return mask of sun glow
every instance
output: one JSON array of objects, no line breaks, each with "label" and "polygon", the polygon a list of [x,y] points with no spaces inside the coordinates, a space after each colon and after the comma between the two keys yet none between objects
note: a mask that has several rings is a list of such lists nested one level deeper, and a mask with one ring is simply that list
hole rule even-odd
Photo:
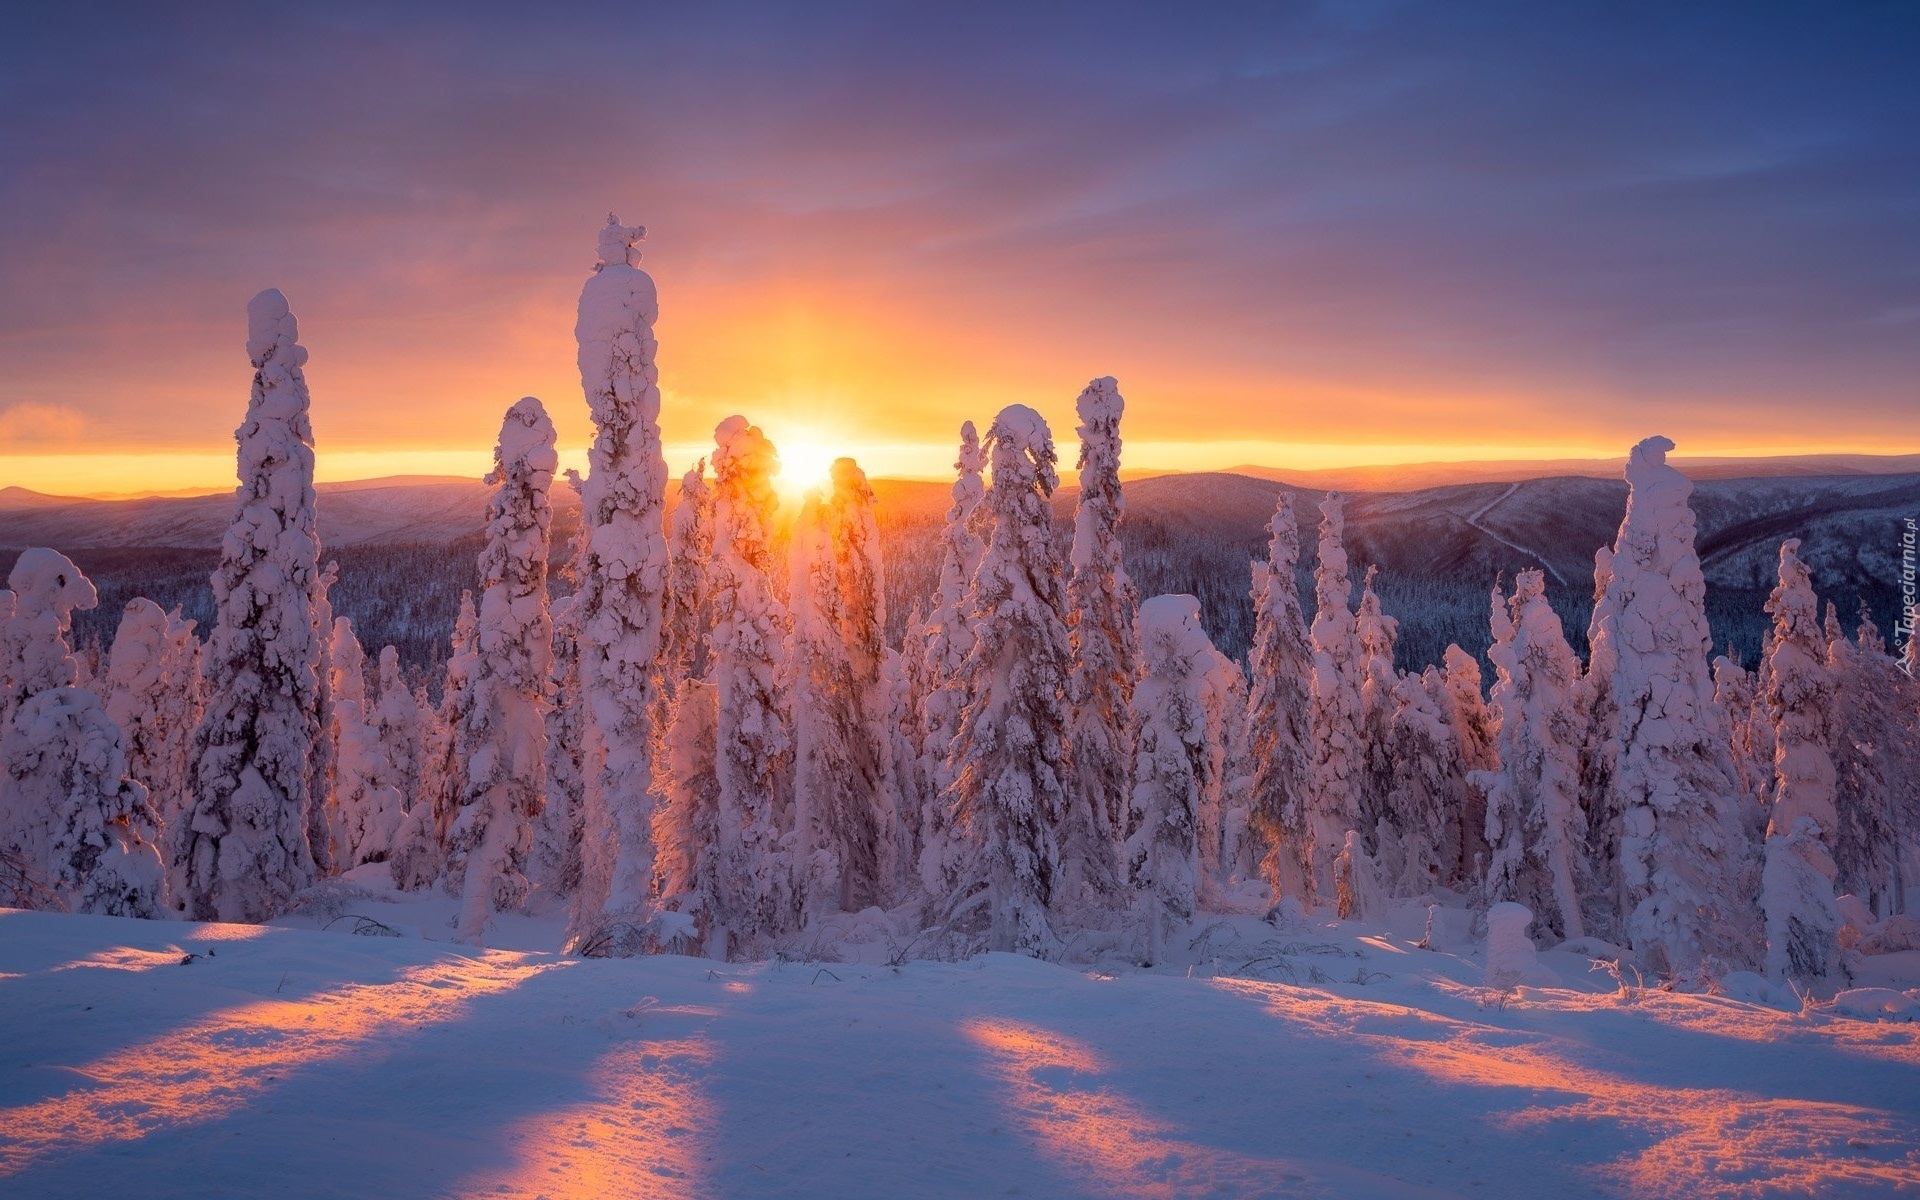
[{"label": "sun glow", "polygon": [[850,449],[837,447],[825,441],[803,436],[788,440],[779,438],[772,430],[768,436],[774,440],[782,466],[774,484],[785,499],[797,500],[809,490],[828,486],[833,460],[851,455]]}]

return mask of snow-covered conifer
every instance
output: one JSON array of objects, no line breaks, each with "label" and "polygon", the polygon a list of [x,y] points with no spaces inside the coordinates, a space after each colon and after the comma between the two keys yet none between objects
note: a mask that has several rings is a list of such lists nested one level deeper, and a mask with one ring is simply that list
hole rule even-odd
[{"label": "snow-covered conifer", "polygon": [[705,676],[712,619],[710,603],[709,565],[712,543],[712,490],[705,479],[706,459],[702,458],[683,476],[679,486],[678,501],[669,518],[668,542],[670,563],[665,602],[662,681],[670,693],[684,681]]},{"label": "snow-covered conifer", "polygon": [[1447,715],[1445,678],[1436,667],[1419,674],[1398,675],[1389,698],[1390,711],[1382,727],[1389,770],[1385,783],[1384,822],[1376,829],[1374,858],[1382,894],[1401,897],[1429,896],[1437,886],[1451,885],[1460,855],[1456,828],[1470,791],[1458,742]]},{"label": "snow-covered conifer", "polygon": [[722,878],[719,783],[716,771],[718,714],[716,686],[703,680],[687,680],[677,696],[666,738],[666,782],[653,816],[658,898],[661,909],[659,944],[665,952],[699,954],[722,961],[728,958],[730,933],[721,908],[731,893]]},{"label": "snow-covered conifer", "polygon": [[581,640],[581,688],[586,709],[581,883],[572,903],[568,933],[575,942],[612,923],[633,923],[643,915],[652,885],[653,723],[657,716],[658,662],[668,561],[663,523],[666,470],[659,434],[660,397],[653,325],[659,312],[655,284],[638,266],[643,228],[622,226],[611,216],[599,239],[599,259],[580,296],[576,333],[581,380],[596,428],[582,500],[589,547],[576,601]]},{"label": "snow-covered conifer", "polygon": [[161,915],[165,875],[156,847],[158,822],[144,786],[128,778],[120,729],[92,691],[62,686],[39,690],[20,705],[0,742],[0,759],[7,773],[0,780],[0,851],[14,855],[30,869],[45,871],[45,881],[71,910],[96,914],[152,918]]},{"label": "snow-covered conifer", "polygon": [[[328,561],[322,567],[314,593],[313,620],[315,640],[319,653],[315,671],[318,732],[311,754],[309,780],[311,802],[308,812],[308,839],[317,877],[331,876],[343,869],[336,861],[335,846],[341,824],[337,792],[337,764],[341,727],[335,713],[335,671],[331,660],[336,623],[331,604],[331,589],[338,579],[338,562]],[[364,654],[360,654],[359,667],[364,668]],[[360,649],[356,640],[354,650]]]},{"label": "snow-covered conifer", "polygon": [[1125,831],[1131,754],[1126,742],[1130,699],[1140,657],[1133,620],[1138,595],[1124,567],[1119,530],[1125,507],[1119,476],[1121,443],[1118,429],[1125,405],[1113,378],[1094,379],[1077,398],[1080,484],[1067,595],[1073,662],[1069,685],[1069,735],[1073,748],[1073,792],[1061,843],[1062,889],[1085,904],[1102,905],[1118,894],[1122,877],[1119,850]]},{"label": "snow-covered conifer", "polygon": [[950,756],[955,779],[949,790],[955,833],[963,846],[945,914],[960,927],[983,927],[988,949],[1046,955],[1057,945],[1048,912],[1059,870],[1059,834],[1068,803],[1065,691],[1071,666],[1061,568],[1052,535],[1050,498],[1058,482],[1052,435],[1040,413],[1016,404],[1001,411],[987,434],[992,470],[993,531],[973,580],[967,607],[973,619],[973,638],[963,670],[972,688]]},{"label": "snow-covered conifer", "polygon": [[1606,685],[1607,708],[1614,716],[1609,752],[1613,798],[1607,809],[1620,819],[1621,910],[1633,948],[1673,974],[1693,971],[1708,959],[1743,969],[1759,963],[1760,928],[1754,906],[1756,863],[1740,808],[1724,718],[1714,705],[1707,659],[1709,640],[1704,608],[1705,584],[1694,548],[1695,520],[1688,503],[1692,483],[1664,460],[1674,443],[1655,436],[1636,445],[1625,470],[1630,489],[1627,511],[1604,571],[1606,583],[1596,614],[1593,662],[1612,665]]},{"label": "snow-covered conifer", "polygon": [[421,794],[423,740],[420,705],[404,679],[395,646],[383,647],[377,665],[376,692],[369,700],[363,723],[370,736],[370,765],[365,775],[366,797],[350,846],[352,861],[345,865],[389,860],[409,813]]},{"label": "snow-covered conifer", "polygon": [[1335,898],[1335,867],[1359,818],[1360,784],[1364,761],[1361,698],[1361,654],[1351,602],[1348,558],[1342,544],[1344,520],[1340,495],[1329,492],[1320,506],[1322,516],[1315,581],[1316,611],[1310,631],[1313,659],[1310,689],[1311,757],[1306,817],[1308,894],[1304,899],[1310,905],[1330,904]]},{"label": "snow-covered conifer", "polygon": [[1489,903],[1516,902],[1531,910],[1537,929],[1559,940],[1586,936],[1579,886],[1590,873],[1584,863],[1586,840],[1579,790],[1579,747],[1585,720],[1576,703],[1580,666],[1546,597],[1542,571],[1521,570],[1503,614],[1496,603],[1493,644],[1488,653],[1498,672],[1491,703],[1498,716],[1499,770],[1478,777],[1487,794],[1487,840],[1491,848],[1485,891]]},{"label": "snow-covered conifer", "polygon": [[870,485],[853,459],[841,458],[833,462],[831,493],[810,492],[794,532],[791,551],[794,697],[794,814],[801,893],[809,912],[854,911],[889,903],[900,886],[898,795],[893,766],[891,686],[886,674],[884,571]]},{"label": "snow-covered conifer", "polygon": [[788,615],[774,591],[770,524],[778,502],[772,481],[780,466],[774,445],[742,416],[726,419],[716,428],[714,522],[712,551],[714,623],[710,679],[717,691],[716,760],[722,888],[714,918],[727,937],[731,957],[764,937],[786,932],[799,916],[792,889],[792,865],[780,844],[785,827],[792,749],[785,698],[779,686],[785,675]]},{"label": "snow-covered conifer", "polygon": [[1140,604],[1136,630],[1146,672],[1131,696],[1131,740],[1135,751],[1127,848],[1130,879],[1145,926],[1148,964],[1163,961],[1169,939],[1195,916],[1203,876],[1201,810],[1214,765],[1208,753],[1207,716],[1202,695],[1214,650],[1199,622],[1199,601],[1190,596],[1165,594]]},{"label": "snow-covered conifer", "polygon": [[[203,706],[200,669],[201,646],[191,621],[183,619],[177,607],[170,615],[149,599],[137,598],[126,605],[108,657],[104,700],[108,713],[123,730],[128,776],[145,785],[162,829],[162,861],[173,862],[175,841],[185,830],[191,797],[189,778],[193,733]],[[185,880],[169,880],[169,894],[183,893]]]},{"label": "snow-covered conifer", "polygon": [[192,918],[259,922],[277,913],[315,877],[315,861],[309,842],[310,790],[318,724],[320,645],[314,614],[319,578],[309,401],[296,322],[280,292],[268,289],[250,301],[248,351],[256,371],[247,416],[237,432],[239,487],[234,521],[226,534],[213,584],[216,619],[204,656],[209,695],[194,743],[193,806],[175,870],[186,881],[185,912]]},{"label": "snow-covered conifer", "polygon": [[1459,849],[1452,868],[1452,882],[1462,886],[1478,882],[1489,855],[1485,837],[1487,799],[1483,788],[1471,782],[1475,772],[1498,770],[1499,764],[1496,742],[1498,724],[1487,703],[1478,659],[1452,643],[1444,652],[1438,701],[1457,748],[1464,784],[1461,802],[1455,807],[1445,843]]},{"label": "snow-covered conifer", "polygon": [[[535,883],[551,895],[571,897],[580,885],[583,856],[584,811],[583,742],[587,715],[581,683],[581,643],[579,586],[585,572],[589,532],[584,526],[575,531],[571,552],[559,571],[568,593],[555,598],[549,607],[553,630],[553,663],[550,671],[551,689],[554,699],[547,711],[546,797],[535,825],[533,857],[530,872]],[[577,495],[583,486],[579,473],[568,469],[563,475]]]},{"label": "snow-covered conifer", "polygon": [[348,617],[335,618],[325,658],[330,682],[333,755],[334,801],[330,809],[331,862],[342,874],[390,848],[391,834],[382,840],[379,831],[398,821],[400,805],[397,793],[379,789],[378,779],[385,767],[385,753],[369,720],[365,680],[365,653]]},{"label": "snow-covered conifer", "polygon": [[1834,890],[1859,897],[1880,917],[1907,911],[1907,889],[1915,858],[1915,830],[1920,827],[1920,688],[1886,652],[1877,631],[1864,613],[1857,640],[1838,639],[1829,643],[1827,664],[1833,683],[1835,806],[1838,825],[1830,843],[1838,872]]},{"label": "snow-covered conifer", "polygon": [[425,889],[444,876],[449,830],[466,787],[467,769],[458,751],[457,731],[470,719],[479,672],[478,615],[470,590],[463,590],[450,643],[441,703],[436,710],[423,691],[415,693],[420,715],[422,772],[419,791],[395,839],[390,868],[395,887],[405,890]]},{"label": "snow-covered conifer", "polygon": [[477,666],[469,709],[454,731],[455,754],[463,769],[464,784],[447,838],[446,889],[462,898],[457,932],[463,941],[480,945],[491,912],[520,906],[529,891],[526,868],[533,827],[545,793],[546,709],[553,638],[546,594],[551,523],[550,485],[558,464],[553,426],[539,400],[527,396],[506,412],[488,483],[498,487],[488,506],[485,546],[478,562],[483,591],[476,617]]},{"label": "snow-covered conifer", "polygon": [[1208,769],[1201,793],[1198,828],[1200,835],[1200,896],[1203,904],[1219,907],[1227,902],[1220,885],[1238,883],[1257,877],[1263,848],[1252,831],[1250,789],[1246,736],[1249,684],[1239,664],[1209,643],[1202,667],[1200,692]]},{"label": "snow-covered conifer", "polygon": [[1799,540],[1789,538],[1780,547],[1778,583],[1767,603],[1774,635],[1765,666],[1765,688],[1759,699],[1775,729],[1774,777],[1770,798],[1761,902],[1766,924],[1768,975],[1775,979],[1815,984],[1837,969],[1839,915],[1834,903],[1832,841],[1838,825],[1835,803],[1833,681],[1827,669],[1827,643],[1808,569],[1798,556]]},{"label": "snow-covered conifer", "polygon": [[27,698],[47,689],[77,686],[82,672],[71,641],[72,612],[96,607],[98,593],[82,571],[65,556],[48,548],[31,548],[20,553],[9,572],[7,597],[11,604],[0,627],[0,648],[5,650],[0,662],[0,683],[5,683],[4,694],[0,694],[0,720],[10,717]]},{"label": "snow-covered conifer", "polygon": [[1252,589],[1255,625],[1249,656],[1250,695],[1245,738],[1249,760],[1252,821],[1266,848],[1262,869],[1277,903],[1284,894],[1304,900],[1307,895],[1306,864],[1310,858],[1306,811],[1311,764],[1310,733],[1312,650],[1295,580],[1299,546],[1291,492],[1282,491],[1269,526],[1268,560],[1252,564]]},{"label": "snow-covered conifer", "polygon": [[972,619],[967,607],[973,580],[986,546],[979,527],[990,512],[984,504],[986,455],[972,421],[962,424],[955,479],[942,538],[942,559],[937,590],[918,639],[906,642],[908,651],[920,650],[920,699],[915,730],[921,756],[916,780],[923,805],[920,822],[920,871],[922,886],[932,895],[943,895],[953,884],[963,846],[951,836],[950,790],[953,781],[951,757],[960,719],[970,699],[970,683],[964,667],[972,647]]}]

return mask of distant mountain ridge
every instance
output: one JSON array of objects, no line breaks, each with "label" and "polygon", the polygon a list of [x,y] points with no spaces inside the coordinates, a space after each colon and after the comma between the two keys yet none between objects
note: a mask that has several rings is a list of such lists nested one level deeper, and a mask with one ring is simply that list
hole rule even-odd
[{"label": "distant mountain ridge", "polygon": [[[1405,491],[1468,483],[1512,483],[1551,477],[1576,477],[1617,480],[1622,477],[1624,458],[1565,459],[1543,460],[1498,460],[1399,464],[1309,470],[1246,465],[1229,468],[1225,472],[1288,483],[1302,487],[1348,491]],[[1920,454],[1886,455],[1839,453],[1757,457],[1672,456],[1667,461],[1694,480],[1750,478],[1920,474]]]}]

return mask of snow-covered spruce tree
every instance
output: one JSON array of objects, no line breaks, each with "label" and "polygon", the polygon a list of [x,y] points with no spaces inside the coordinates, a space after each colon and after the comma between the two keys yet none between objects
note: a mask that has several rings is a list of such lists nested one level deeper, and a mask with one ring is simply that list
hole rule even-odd
[{"label": "snow-covered spruce tree", "polygon": [[422,772],[419,793],[400,827],[389,862],[395,888],[420,891],[444,877],[449,831],[466,785],[467,767],[458,751],[457,731],[470,719],[479,672],[478,615],[470,590],[463,590],[450,643],[441,703],[436,710],[423,691],[415,693],[420,715]]},{"label": "snow-covered spruce tree", "polygon": [[94,693],[75,686],[41,689],[21,704],[0,743],[6,774],[0,781],[0,852],[14,856],[30,870],[45,872],[45,881],[70,911],[149,918],[161,916],[165,873],[156,847],[159,823],[144,786],[128,778],[120,730]]},{"label": "snow-covered spruce tree", "polygon": [[1797,555],[1799,540],[1789,538],[1780,547],[1778,582],[1767,603],[1774,635],[1766,662],[1764,691],[1758,700],[1775,728],[1774,778],[1770,799],[1761,899],[1766,929],[1766,968],[1771,979],[1817,985],[1837,970],[1839,915],[1834,902],[1832,838],[1838,824],[1835,802],[1833,680],[1827,669],[1827,643],[1809,570]]},{"label": "snow-covered spruce tree", "polygon": [[705,676],[712,620],[709,587],[709,561],[712,545],[712,491],[705,478],[707,460],[703,457],[683,476],[679,486],[678,501],[669,518],[668,543],[670,564],[666,591],[661,675],[664,689],[670,693],[684,681]]},{"label": "snow-covered spruce tree", "polygon": [[623,227],[611,216],[599,239],[599,259],[580,296],[576,333],[581,381],[596,426],[582,502],[589,547],[576,601],[581,640],[581,688],[588,719],[583,738],[583,817],[581,881],[571,907],[568,935],[575,944],[610,926],[637,926],[644,916],[652,884],[653,733],[668,559],[663,524],[666,469],[659,434],[660,397],[653,326],[659,312],[655,284],[637,265],[644,227]]},{"label": "snow-covered spruce tree", "polygon": [[46,689],[77,686],[82,671],[71,642],[72,612],[94,609],[98,601],[96,589],[79,568],[59,552],[44,547],[22,551],[10,571],[4,597],[9,607],[0,626],[0,648],[5,652],[0,661],[0,682],[6,686],[0,696],[0,729],[26,699]]},{"label": "snow-covered spruce tree", "polygon": [[1308,894],[1306,865],[1310,859],[1306,806],[1311,766],[1310,728],[1312,649],[1294,578],[1300,550],[1291,492],[1283,490],[1268,528],[1270,536],[1267,561],[1252,563],[1252,596],[1256,627],[1249,653],[1250,695],[1245,738],[1249,759],[1252,818],[1256,834],[1266,845],[1262,871],[1272,889],[1275,904],[1286,894],[1303,900]]},{"label": "snow-covered spruce tree", "polygon": [[1200,847],[1200,896],[1202,904],[1222,908],[1228,902],[1221,885],[1256,878],[1263,848],[1251,832],[1250,780],[1245,739],[1248,704],[1248,682],[1238,663],[1210,645],[1201,674],[1200,696],[1203,714],[1208,771],[1202,788],[1199,815]]},{"label": "snow-covered spruce tree", "polygon": [[1876,628],[1863,612],[1856,640],[1839,639],[1829,642],[1827,666],[1834,683],[1835,736],[1833,750],[1836,775],[1835,804],[1838,826],[1830,842],[1838,872],[1835,891],[1858,896],[1879,917],[1907,911],[1907,883],[1901,866],[1914,858],[1914,831],[1920,818],[1920,688],[1887,653]]},{"label": "snow-covered spruce tree", "polygon": [[390,807],[396,798],[388,794],[375,795],[373,780],[380,770],[383,752],[367,719],[364,651],[348,617],[335,618],[329,637],[326,664],[329,677],[334,800],[330,808],[330,856],[336,870],[343,873],[368,860],[361,854],[369,841],[369,831],[388,815],[375,816],[375,807]]},{"label": "snow-covered spruce tree", "polygon": [[930,896],[943,896],[953,887],[964,846],[951,835],[952,752],[961,717],[972,695],[964,667],[973,644],[972,619],[967,607],[973,581],[986,546],[979,527],[988,519],[983,478],[987,458],[972,421],[962,424],[956,471],[942,539],[942,557],[938,588],[918,639],[906,642],[909,652],[921,647],[920,704],[916,727],[920,756],[915,789],[924,801],[919,823],[921,884]]},{"label": "snow-covered spruce tree", "polygon": [[1310,690],[1311,759],[1306,805],[1307,894],[1303,899],[1310,907],[1335,903],[1336,862],[1345,851],[1347,833],[1355,829],[1359,817],[1360,783],[1364,762],[1361,698],[1360,651],[1354,615],[1350,609],[1351,589],[1347,556],[1342,544],[1343,514],[1339,493],[1329,493],[1320,506],[1322,516],[1315,581],[1316,610],[1310,633],[1313,656]]},{"label": "snow-covered spruce tree", "polygon": [[539,400],[528,396],[515,403],[506,413],[488,483],[497,488],[487,510],[486,544],[478,559],[482,589],[476,632],[478,655],[469,709],[454,731],[455,755],[464,768],[463,786],[447,837],[446,891],[461,898],[457,929],[463,942],[482,944],[490,913],[522,905],[531,886],[525,875],[534,822],[545,794],[546,711],[553,638],[546,594],[551,525],[550,487],[558,463],[553,426]]},{"label": "snow-covered spruce tree", "polygon": [[395,646],[383,647],[377,665],[377,689],[364,722],[371,736],[371,765],[365,777],[367,798],[351,844],[356,862],[389,861],[409,814],[421,795],[423,742],[420,704],[404,680]]},{"label": "snow-covered spruce tree", "polygon": [[963,849],[943,914],[956,928],[983,929],[987,949],[1047,956],[1058,944],[1048,914],[1060,868],[1058,839],[1069,801],[1065,695],[1071,664],[1060,563],[1052,536],[1050,498],[1058,482],[1052,436],[1043,418],[1031,408],[1014,404],[1001,411],[989,431],[994,527],[969,593],[974,637],[961,673],[971,681],[971,693],[953,744],[950,795],[955,834]]},{"label": "snow-covered spruce tree", "polygon": [[1627,913],[1625,931],[1635,951],[1674,976],[1692,972],[1709,960],[1739,969],[1760,965],[1761,929],[1753,899],[1758,893],[1757,862],[1738,800],[1724,717],[1714,705],[1707,661],[1709,638],[1704,609],[1705,584],[1694,548],[1695,520],[1688,504],[1692,483],[1664,460],[1673,442],[1656,436],[1636,445],[1625,470],[1630,489],[1627,511],[1607,565],[1604,595],[1597,607],[1593,661],[1612,664],[1605,691],[1614,720],[1607,759],[1612,763],[1610,812],[1619,814],[1620,910]]},{"label": "snow-covered spruce tree", "polygon": [[217,619],[203,655],[209,694],[194,746],[192,811],[174,870],[185,882],[188,917],[256,923],[274,915],[315,878],[315,862],[309,842],[310,790],[318,722],[321,647],[314,615],[319,581],[309,397],[302,370],[308,354],[298,343],[296,322],[280,292],[268,289],[250,301],[248,351],[256,370],[246,419],[237,431],[239,480],[235,518],[224,539],[212,585]]},{"label": "snow-covered spruce tree", "polygon": [[1443,654],[1442,688],[1438,693],[1429,685],[1429,693],[1439,703],[1457,749],[1464,787],[1461,801],[1456,807],[1444,843],[1458,848],[1450,882],[1458,887],[1477,885],[1490,854],[1485,840],[1486,798],[1484,789],[1471,782],[1474,772],[1497,770],[1499,766],[1496,744],[1497,724],[1486,701],[1478,659],[1452,643]]},{"label": "snow-covered spruce tree", "polygon": [[328,561],[322,567],[314,593],[313,626],[319,657],[316,666],[316,709],[319,733],[314,742],[310,762],[309,787],[312,801],[308,811],[308,843],[313,856],[316,877],[327,877],[339,873],[334,848],[341,823],[336,792],[340,726],[335,716],[334,673],[331,658],[336,623],[331,604],[331,590],[338,578],[338,562]]},{"label": "snow-covered spruce tree", "polygon": [[716,686],[703,680],[689,680],[679,689],[666,735],[665,784],[653,817],[658,903],[658,945],[664,952],[704,955],[724,962],[729,954],[729,931],[720,907],[730,892],[722,878],[719,783],[716,772],[718,711]]},{"label": "snow-covered spruce tree", "polygon": [[[104,699],[107,711],[123,731],[128,776],[145,785],[162,830],[162,861],[174,862],[176,841],[186,830],[191,797],[189,778],[193,733],[200,720],[203,698],[200,669],[201,647],[192,622],[182,618],[177,607],[170,615],[149,599],[137,598],[126,605],[108,657]],[[185,880],[169,880],[169,895],[184,895]]]},{"label": "snow-covered spruce tree", "polygon": [[1208,752],[1207,719],[1202,694],[1214,649],[1200,625],[1198,600],[1186,595],[1163,595],[1140,604],[1136,630],[1146,672],[1131,695],[1131,742],[1135,751],[1127,849],[1129,875],[1146,938],[1147,965],[1163,961],[1170,938],[1194,918],[1203,874],[1201,817],[1202,797],[1214,767]]},{"label": "snow-covered spruce tree", "polygon": [[1755,721],[1766,721],[1764,714],[1756,715],[1757,683],[1755,674],[1744,669],[1731,647],[1728,654],[1715,658],[1712,663],[1715,703],[1727,717],[1730,735],[1730,747],[1742,804],[1763,812],[1769,802],[1772,788],[1771,735],[1763,742],[1768,748],[1764,758],[1758,752],[1760,741],[1755,738]]},{"label": "snow-covered spruce tree", "polygon": [[887,905],[901,888],[898,795],[893,768],[890,683],[886,676],[884,571],[870,485],[853,459],[841,458],[832,463],[832,492],[808,494],[791,546],[792,660],[794,683],[794,822],[800,893],[809,915]]},{"label": "snow-covered spruce tree", "polygon": [[1395,680],[1389,700],[1390,712],[1383,726],[1388,764],[1384,810],[1390,816],[1387,828],[1380,834],[1376,865],[1381,891],[1386,896],[1422,897],[1452,882],[1451,873],[1460,853],[1453,831],[1469,792],[1458,743],[1446,716],[1444,675],[1431,666],[1420,675],[1404,674]]},{"label": "snow-covered spruce tree", "polygon": [[1069,735],[1073,749],[1073,795],[1061,835],[1062,895],[1094,907],[1106,907],[1118,896],[1123,876],[1119,856],[1125,832],[1131,753],[1127,743],[1130,698],[1140,659],[1133,619],[1138,595],[1125,569],[1118,531],[1125,507],[1119,476],[1121,443],[1119,428],[1125,404],[1112,377],[1091,381],[1077,399],[1080,483],[1067,596],[1073,659],[1069,685]]},{"label": "snow-covered spruce tree", "polygon": [[1392,725],[1396,676],[1393,660],[1399,622],[1385,614],[1373,585],[1378,566],[1369,566],[1364,576],[1362,590],[1355,617],[1355,635],[1359,650],[1360,725],[1363,748],[1357,828],[1363,844],[1376,858],[1400,859],[1398,819],[1389,802],[1394,780]]},{"label": "snow-covered spruce tree", "polygon": [[799,914],[793,887],[793,866],[781,840],[787,828],[792,747],[786,699],[780,686],[787,674],[788,615],[774,590],[770,524],[778,502],[772,481],[779,469],[777,452],[758,427],[735,415],[716,428],[713,564],[713,630],[710,679],[717,691],[716,755],[722,895],[716,898],[715,922],[727,939],[729,958],[794,927]]},{"label": "snow-covered spruce tree", "polygon": [[[546,796],[535,826],[533,859],[529,873],[536,885],[551,895],[572,897],[581,880],[584,806],[583,737],[587,718],[580,671],[579,583],[584,574],[589,533],[583,525],[574,535],[571,553],[559,569],[568,594],[556,597],[549,606],[553,630],[553,663],[549,674],[553,701],[547,712]],[[583,485],[578,472],[567,470],[564,478],[577,494]]]},{"label": "snow-covered spruce tree", "polygon": [[1579,746],[1586,722],[1576,703],[1580,666],[1545,595],[1544,573],[1523,569],[1502,609],[1497,590],[1490,657],[1498,671],[1491,702],[1498,715],[1500,769],[1478,777],[1488,796],[1487,840],[1492,849],[1485,886],[1488,903],[1521,903],[1533,913],[1536,933],[1560,940],[1586,936],[1578,883],[1592,874],[1584,864],[1586,841],[1579,791]]}]

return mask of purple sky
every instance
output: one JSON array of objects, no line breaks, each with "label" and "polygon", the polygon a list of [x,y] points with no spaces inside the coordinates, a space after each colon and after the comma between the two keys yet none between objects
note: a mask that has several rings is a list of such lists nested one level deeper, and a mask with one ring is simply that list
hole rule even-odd
[{"label": "purple sky", "polygon": [[261,286],[287,291],[314,354],[315,426],[324,450],[483,447],[515,396],[546,396],[565,439],[585,439],[571,349],[571,307],[607,209],[651,228],[647,264],[660,282],[668,441],[694,445],[730,410],[868,442],[945,443],[959,421],[1017,399],[1068,425],[1072,398],[1091,375],[1120,376],[1133,438],[1149,443],[1427,445],[1446,458],[1476,447],[1622,448],[1657,427],[1693,453],[1732,448],[1920,450],[1920,5],[1424,4],[1208,6],[1201,16],[1120,6],[620,6],[558,18],[525,6],[161,6],[10,13],[0,55],[0,460],[93,449],[225,454],[247,390],[241,312]]}]

